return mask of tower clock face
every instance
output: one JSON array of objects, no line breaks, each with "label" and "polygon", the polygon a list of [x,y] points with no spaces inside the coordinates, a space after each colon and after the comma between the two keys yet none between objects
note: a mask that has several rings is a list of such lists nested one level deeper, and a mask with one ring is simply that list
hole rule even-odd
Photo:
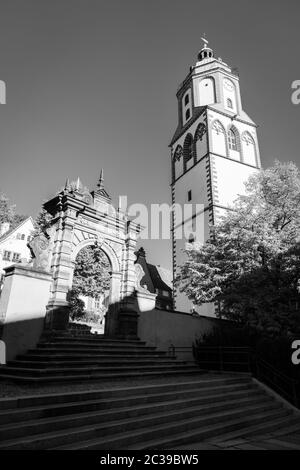
[{"label": "tower clock face", "polygon": [[228,91],[232,91],[234,88],[234,87],[233,83],[229,80],[225,79],[224,82],[224,88],[228,90]]}]

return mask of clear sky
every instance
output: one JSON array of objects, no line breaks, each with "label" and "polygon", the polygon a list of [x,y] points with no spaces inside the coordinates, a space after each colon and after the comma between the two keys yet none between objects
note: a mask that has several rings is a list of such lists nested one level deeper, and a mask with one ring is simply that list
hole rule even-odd
[{"label": "clear sky", "polygon": [[[0,0],[0,78],[7,83],[7,105],[0,105],[0,189],[9,195],[20,213],[35,215],[42,203],[62,186],[67,176],[74,180],[79,175],[85,185],[92,189],[96,182],[100,169],[104,168],[106,189],[114,196],[127,195],[130,202],[157,203],[170,201],[170,159],[168,145],[177,123],[176,89],[196,60],[196,55],[202,44],[200,38],[205,33],[215,51],[226,63],[239,68],[243,106],[245,110],[259,126],[260,150],[264,167],[271,165],[274,159],[300,161],[299,153],[300,135],[300,107],[291,103],[291,82],[300,78],[300,34],[299,30],[300,0],[225,0],[150,0]],[[144,242],[149,261],[171,267],[171,254],[169,242]]]}]

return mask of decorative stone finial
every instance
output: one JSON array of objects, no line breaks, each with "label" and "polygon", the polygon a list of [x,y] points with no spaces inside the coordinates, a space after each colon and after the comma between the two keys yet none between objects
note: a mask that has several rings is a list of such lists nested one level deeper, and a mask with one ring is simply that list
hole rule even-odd
[{"label": "decorative stone finial", "polygon": [[65,183],[65,185],[64,189],[68,191],[70,188],[70,182],[68,176]]},{"label": "decorative stone finial", "polygon": [[100,175],[97,186],[98,188],[98,190],[102,190],[104,187],[104,172],[102,167],[100,174]]}]

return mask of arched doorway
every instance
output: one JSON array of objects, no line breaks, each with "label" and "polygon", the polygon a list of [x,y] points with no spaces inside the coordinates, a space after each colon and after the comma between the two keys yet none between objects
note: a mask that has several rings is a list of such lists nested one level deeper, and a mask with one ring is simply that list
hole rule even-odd
[{"label": "arched doorway", "polygon": [[92,328],[93,331],[103,335],[104,331],[105,317],[109,307],[110,302],[111,280],[112,269],[110,260],[106,254],[101,248],[97,242],[87,245],[80,249],[75,258],[72,285],[67,297],[71,307],[70,316],[71,320],[77,323],[86,324]]}]

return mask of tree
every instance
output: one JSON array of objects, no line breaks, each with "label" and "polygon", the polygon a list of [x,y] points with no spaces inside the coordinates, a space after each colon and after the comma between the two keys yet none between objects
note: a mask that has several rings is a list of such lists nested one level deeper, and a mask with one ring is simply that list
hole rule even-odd
[{"label": "tree", "polygon": [[73,289],[79,294],[93,298],[97,298],[107,290],[110,288],[110,264],[105,254],[97,244],[95,244],[82,249],[78,254],[76,260],[76,265],[74,270]]},{"label": "tree", "polygon": [[53,219],[52,215],[47,212],[44,208],[42,208],[37,215],[34,222],[35,228],[35,230],[33,236],[37,236],[40,232],[46,233],[46,230],[50,227],[51,223],[52,218]]},{"label": "tree", "polygon": [[9,199],[7,195],[1,192],[0,193],[0,224],[5,222],[9,223],[11,228],[14,228],[26,218],[26,216],[22,215],[16,213],[16,206],[11,204]]},{"label": "tree", "polygon": [[283,333],[287,335],[300,332],[300,297],[298,286],[300,275],[300,239],[299,235],[300,217],[300,172],[294,163],[276,163],[273,167],[259,172],[250,178],[246,185],[246,195],[238,197],[232,208],[212,230],[211,238],[202,246],[192,246],[186,251],[188,258],[181,268],[176,281],[189,298],[197,305],[209,302],[217,302],[219,306],[219,315],[238,322],[243,325],[248,325],[268,335],[275,336]]}]

